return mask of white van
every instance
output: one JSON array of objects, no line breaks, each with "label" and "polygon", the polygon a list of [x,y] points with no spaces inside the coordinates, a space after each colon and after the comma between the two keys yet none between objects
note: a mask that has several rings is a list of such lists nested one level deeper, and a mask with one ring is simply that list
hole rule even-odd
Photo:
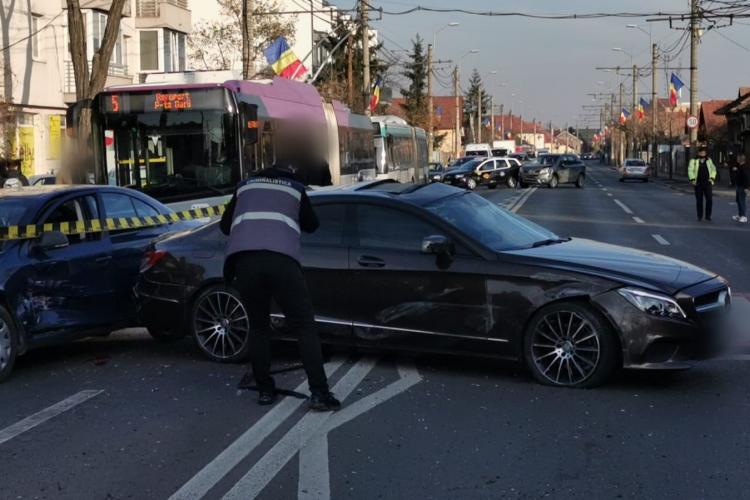
[{"label": "white van", "polygon": [[465,156],[492,157],[492,149],[489,144],[467,144],[465,148]]}]

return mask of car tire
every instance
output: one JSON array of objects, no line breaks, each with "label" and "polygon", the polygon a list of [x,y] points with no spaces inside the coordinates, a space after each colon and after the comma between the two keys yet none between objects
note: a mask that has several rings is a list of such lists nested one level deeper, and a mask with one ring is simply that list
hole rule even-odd
[{"label": "car tire", "polygon": [[557,175],[558,174],[554,174],[549,183],[548,182],[548,186],[550,189],[554,189],[558,187],[559,183],[559,179]]},{"label": "car tire", "polygon": [[474,191],[476,189],[477,185],[477,184],[476,180],[472,179],[469,179],[467,182],[467,187],[470,191]]},{"label": "car tire", "polygon": [[536,380],[542,384],[560,387],[581,388],[591,388],[602,384],[609,380],[619,365],[619,342],[614,331],[606,320],[596,311],[586,304],[570,301],[563,301],[543,308],[533,316],[527,328],[524,338],[523,354],[526,365]]},{"label": "car tire", "polygon": [[528,184],[522,180],[519,180],[518,184],[520,188],[524,188],[524,189],[528,187]]},{"label": "car tire", "polygon": [[576,187],[580,189],[584,187],[585,183],[585,175],[583,174],[579,174],[578,178],[576,180],[576,184],[575,182]]},{"label": "car tire", "polygon": [[516,179],[513,175],[511,175],[507,177],[506,182],[507,187],[511,189],[515,189],[517,187],[518,183]]},{"label": "car tire", "polygon": [[184,338],[188,334],[184,331],[178,331],[170,330],[165,328],[152,326],[147,326],[146,328],[150,336],[154,339],[161,342],[169,342],[179,340]]},{"label": "car tire", "polygon": [[619,181],[620,182],[624,183],[625,181],[625,179],[624,178],[620,178]]},{"label": "car tire", "polygon": [[19,348],[18,333],[13,320],[8,311],[2,306],[0,306],[0,383],[8,378],[12,372]]},{"label": "car tire", "polygon": [[492,182],[494,183],[489,183],[487,187],[489,188],[487,189],[495,189],[497,187],[497,183]]},{"label": "car tire", "polygon": [[190,332],[202,353],[213,361],[224,363],[231,363],[242,362],[248,357],[250,350],[250,332],[249,316],[238,292],[234,289],[221,284],[210,286],[201,291],[191,303],[189,318]]}]

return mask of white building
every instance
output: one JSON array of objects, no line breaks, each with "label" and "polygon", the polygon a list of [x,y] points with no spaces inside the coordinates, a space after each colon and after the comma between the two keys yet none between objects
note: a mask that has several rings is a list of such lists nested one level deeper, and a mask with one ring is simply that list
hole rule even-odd
[{"label": "white building", "polygon": [[[68,47],[66,0],[30,0],[26,1],[0,0],[0,45],[9,48],[0,52],[0,69],[3,77],[0,83],[0,102],[12,102],[16,111],[15,126],[1,128],[2,154],[21,158],[23,172],[27,175],[54,172],[60,163],[67,105],[75,101],[75,85],[72,63]],[[107,85],[134,83],[142,79],[142,74],[154,71],[179,71],[187,69],[185,42],[192,26],[187,0],[131,0],[125,6],[118,39],[110,61]],[[82,10],[86,29],[89,62],[101,42],[111,0],[92,0],[82,3],[88,7]]]}]

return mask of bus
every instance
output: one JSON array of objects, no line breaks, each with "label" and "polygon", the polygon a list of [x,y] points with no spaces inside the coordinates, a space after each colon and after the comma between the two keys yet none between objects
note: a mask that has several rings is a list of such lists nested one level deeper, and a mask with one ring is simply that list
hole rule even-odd
[{"label": "bus", "polygon": [[428,159],[428,146],[426,133],[423,129],[410,126],[406,121],[399,117],[388,115],[384,116],[375,116],[371,118],[374,132],[375,158],[377,170],[377,178],[391,178],[401,182],[423,182],[427,179]]},{"label": "bus", "polygon": [[151,83],[111,87],[98,94],[92,103],[92,141],[95,183],[123,186],[138,189],[177,209],[216,204],[225,202],[238,182],[282,159],[305,166],[301,176],[309,185],[346,184],[373,177],[376,171],[372,135],[372,126],[368,117],[352,113],[345,105],[336,101],[326,103],[313,86],[281,78],[258,81],[228,80],[221,83]]}]

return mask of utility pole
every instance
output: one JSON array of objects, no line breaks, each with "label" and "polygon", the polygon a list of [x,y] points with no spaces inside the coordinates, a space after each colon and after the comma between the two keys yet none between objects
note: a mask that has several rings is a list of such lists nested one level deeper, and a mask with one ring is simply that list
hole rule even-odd
[{"label": "utility pole", "polygon": [[433,157],[433,141],[434,143],[433,134],[433,101],[432,78],[433,52],[433,45],[428,43],[427,56],[427,82],[428,104],[428,117],[427,121],[428,125],[427,135],[428,145],[428,158],[431,163]]},{"label": "utility pole", "polygon": [[[637,82],[639,74],[637,66],[633,64],[632,79],[632,94],[631,113],[631,117],[633,120],[633,135],[631,143],[628,144],[628,148],[631,152],[632,157],[636,157],[636,144],[635,123],[637,100]],[[632,142],[632,150],[630,145]]]},{"label": "utility pole", "polygon": [[657,44],[653,43],[652,46],[652,85],[651,100],[652,122],[652,131],[651,135],[652,139],[651,150],[651,160],[653,176],[658,177],[657,167],[658,157],[657,130],[657,102],[656,98],[657,92],[657,73],[658,53]]},{"label": "utility pole", "polygon": [[[618,157],[617,166],[621,165],[624,158],[624,151],[623,149],[626,138],[627,140],[627,135],[625,131],[621,131],[619,135],[618,144],[617,159]],[[620,82],[619,91],[619,106],[618,108],[621,114],[622,112],[623,106],[624,84]]]},{"label": "utility pole", "polygon": [[371,114],[369,102],[370,98],[371,85],[370,80],[370,64],[369,41],[368,12],[368,5],[366,0],[360,0],[361,15],[362,33],[363,61],[363,92],[365,100],[365,115],[370,116]]},{"label": "utility pole", "polygon": [[347,78],[348,100],[348,104],[350,109],[354,109],[354,92],[353,69],[353,37],[349,36],[347,43],[347,48],[348,52],[347,57]]},{"label": "utility pole", "polygon": [[455,155],[454,158],[459,158],[461,142],[460,135],[460,118],[461,112],[460,108],[459,85],[459,80],[458,65],[455,65],[453,73],[453,90],[455,98],[455,117],[454,140],[454,151]]},{"label": "utility pole", "polygon": [[[691,13],[690,30],[691,40],[690,73],[690,116],[697,116],[698,110],[698,48],[700,23],[699,17],[700,13],[699,8],[699,0],[691,0]],[[698,131],[697,127],[690,129],[690,158],[695,156]]]},{"label": "utility pole", "polygon": [[478,89],[477,98],[477,124],[476,128],[477,132],[476,137],[476,142],[481,145],[482,139],[482,90],[481,85]]},{"label": "utility pole", "polygon": [[490,118],[491,123],[490,146],[492,146],[492,142],[494,141],[496,132],[495,131],[495,112],[494,95],[495,94],[491,95]]},{"label": "utility pole", "polygon": [[501,140],[505,140],[504,127],[504,117],[503,119],[504,113],[504,105],[500,103],[500,116],[501,122],[500,126],[501,130]]}]

